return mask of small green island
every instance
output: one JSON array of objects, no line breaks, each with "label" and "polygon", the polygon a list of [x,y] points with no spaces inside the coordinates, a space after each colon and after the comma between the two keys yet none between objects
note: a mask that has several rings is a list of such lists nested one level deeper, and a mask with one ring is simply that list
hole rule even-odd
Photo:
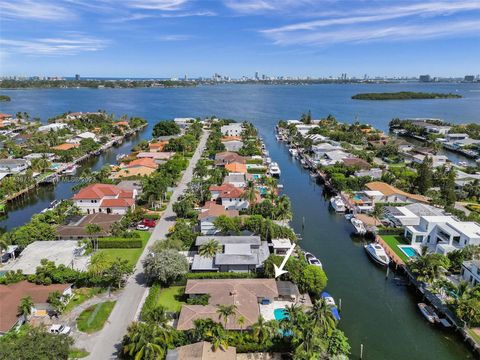
[{"label": "small green island", "polygon": [[404,91],[400,92],[395,92],[373,93],[363,93],[357,94],[351,97],[352,99],[357,100],[406,100],[429,99],[451,99],[462,98],[462,96],[457,94],[449,93],[437,93],[415,92],[409,92]]},{"label": "small green island", "polygon": [[4,95],[0,95],[0,102],[6,102],[11,101],[11,98],[8,96]]}]

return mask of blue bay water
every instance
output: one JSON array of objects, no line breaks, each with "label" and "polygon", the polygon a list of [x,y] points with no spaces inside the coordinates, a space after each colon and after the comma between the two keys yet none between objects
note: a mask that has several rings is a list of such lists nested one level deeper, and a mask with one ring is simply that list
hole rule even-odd
[{"label": "blue bay water", "polygon": [[[261,132],[273,160],[278,162],[282,170],[281,181],[292,201],[295,215],[293,222],[296,232],[302,233],[301,246],[317,255],[322,262],[329,278],[328,291],[342,301],[342,319],[340,325],[350,339],[354,359],[359,357],[360,344],[364,344],[364,359],[436,359],[441,360],[474,358],[467,348],[453,335],[432,327],[423,318],[415,305],[419,300],[412,291],[390,279],[386,280],[384,271],[373,265],[365,254],[361,243],[349,237],[353,229],[343,218],[329,211],[327,201],[322,194],[322,187],[312,182],[307,172],[288,156],[285,146],[274,141],[273,126],[281,119],[294,119],[310,109],[315,119],[331,114],[344,122],[361,121],[386,131],[391,118],[422,117],[440,118],[453,123],[480,122],[480,84],[418,84],[278,86],[256,85],[235,85],[201,86],[194,88],[151,89],[37,89],[0,91],[13,99],[8,103],[0,103],[0,112],[7,113],[26,112],[45,121],[50,117],[69,111],[94,111],[101,109],[119,116],[124,114],[143,117],[149,121],[149,127],[138,136],[120,147],[86,163],[84,167],[99,168],[106,163],[114,163],[116,153],[128,152],[137,140],[150,138],[152,125],[158,120],[182,117],[214,115],[253,122]],[[55,198],[67,198],[71,196],[72,183],[61,182],[54,188],[42,188],[11,207],[7,218],[0,221],[0,226],[6,230],[23,224]],[[395,101],[356,101],[349,98],[358,92],[383,92],[388,91],[452,92],[463,95],[462,99]],[[302,230],[303,217],[306,225]]]}]

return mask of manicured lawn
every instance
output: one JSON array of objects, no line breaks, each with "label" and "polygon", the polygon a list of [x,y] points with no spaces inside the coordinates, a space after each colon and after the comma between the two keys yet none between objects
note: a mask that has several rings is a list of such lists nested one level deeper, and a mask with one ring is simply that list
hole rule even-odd
[{"label": "manicured lawn", "polygon": [[173,286],[168,288],[162,288],[158,297],[158,304],[164,307],[167,311],[172,312],[180,312],[182,305],[186,303],[184,300],[185,298],[184,294],[185,286]]},{"label": "manicured lawn", "polygon": [[77,319],[77,327],[80,331],[88,333],[92,333],[98,331],[102,329],[112,310],[116,302],[114,301],[108,301],[106,302],[100,303],[92,306],[88,308],[81,313]]},{"label": "manicured lawn", "polygon": [[118,249],[114,248],[110,249],[103,249],[99,251],[106,253],[112,260],[117,257],[128,260],[129,263],[133,266],[136,264],[151,234],[150,232],[146,231],[135,231],[140,234],[140,237],[142,241],[142,248],[124,249],[122,248]]},{"label": "manicured lawn", "polygon": [[100,293],[103,291],[101,288],[80,288],[74,290],[74,293],[67,304],[64,311],[66,313],[70,312],[73,309],[87,300]]},{"label": "manicured lawn", "polygon": [[408,244],[404,241],[403,242],[403,237],[400,235],[381,235],[381,237],[390,247],[406,264],[409,260],[408,256],[405,255],[397,245],[404,245]]},{"label": "manicured lawn", "polygon": [[88,352],[83,349],[72,348],[69,353],[68,359],[78,359],[83,358],[89,355],[89,352]]}]

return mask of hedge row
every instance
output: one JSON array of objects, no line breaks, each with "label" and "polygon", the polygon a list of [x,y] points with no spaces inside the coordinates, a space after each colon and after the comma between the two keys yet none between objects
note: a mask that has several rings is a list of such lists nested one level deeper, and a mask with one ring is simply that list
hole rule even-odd
[{"label": "hedge row", "polygon": [[143,320],[147,317],[149,312],[157,306],[157,303],[161,288],[159,284],[155,284],[151,286],[149,293],[142,308],[140,318]]},{"label": "hedge row", "polygon": [[122,248],[126,249],[131,248],[142,248],[143,244],[141,239],[129,239],[113,238],[107,239],[109,238],[105,238],[101,239],[98,239],[98,247],[99,249]]},{"label": "hedge row", "polygon": [[142,216],[144,217],[142,218],[152,220],[156,220],[160,218],[160,214],[148,213]]},{"label": "hedge row", "polygon": [[245,273],[223,272],[200,272],[198,273],[187,273],[186,277],[188,278],[186,279],[229,279],[250,278],[255,278],[256,276],[255,274],[249,273]]}]

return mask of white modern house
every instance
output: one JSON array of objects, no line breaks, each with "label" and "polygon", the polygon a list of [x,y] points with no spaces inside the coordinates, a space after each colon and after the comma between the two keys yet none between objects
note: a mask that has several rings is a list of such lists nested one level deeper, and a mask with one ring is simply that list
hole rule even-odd
[{"label": "white modern house", "polygon": [[480,226],[474,222],[462,222],[457,220],[451,216],[422,216],[418,225],[405,226],[404,237],[412,243],[410,244],[418,249],[426,246],[430,251],[442,254],[446,254],[454,250],[461,249],[467,245],[480,245]]},{"label": "white modern house", "polygon": [[191,124],[194,122],[195,122],[195,118],[174,118],[174,123],[175,123],[180,127],[185,129],[186,128]]},{"label": "white modern house", "polygon": [[382,169],[378,168],[373,168],[371,169],[365,170],[361,170],[355,171],[354,176],[357,177],[365,177],[367,176],[372,178],[373,179],[379,179],[381,178],[383,173]]},{"label": "white modern house", "polygon": [[238,152],[243,146],[243,142],[239,140],[230,140],[226,141],[222,141],[223,145],[224,144],[226,151],[234,152]]},{"label": "white modern house", "polygon": [[53,153],[30,153],[32,154],[25,155],[23,158],[26,160],[31,161],[35,159],[40,159],[45,158],[46,160],[53,161],[56,155]]},{"label": "white modern house", "polygon": [[414,203],[404,206],[384,206],[384,216],[397,226],[418,226],[420,223],[420,218],[423,216],[442,216],[446,214],[443,210],[430,205],[419,203]]},{"label": "white modern house", "polygon": [[241,173],[230,173],[229,175],[225,176],[223,183],[226,184],[230,184],[237,188],[245,188],[247,184],[246,175],[247,174]]},{"label": "white modern house", "polygon": [[39,127],[38,130],[39,132],[43,132],[56,131],[67,128],[68,126],[68,124],[64,123],[52,123],[50,124],[44,125]]},{"label": "white modern house", "polygon": [[221,131],[222,135],[227,136],[240,136],[243,130],[243,125],[240,123],[230,123],[232,124],[222,126],[221,129]]},{"label": "white modern house", "polygon": [[480,260],[469,260],[471,261],[467,261],[463,262],[461,272],[463,280],[467,282],[472,286],[476,286],[476,285],[480,284]]},{"label": "white modern house", "polygon": [[312,146],[312,150],[314,154],[313,156],[314,160],[319,161],[323,159],[325,159],[325,153],[337,150],[342,150],[342,147],[337,145],[333,145],[327,142],[323,142],[325,143],[321,143]]},{"label": "white modern house", "polygon": [[31,163],[27,160],[23,159],[0,159],[0,173],[6,174],[8,175],[17,174],[22,172],[29,168],[30,164]]},{"label": "white modern house", "polygon": [[94,133],[90,132],[84,132],[79,134],[78,134],[71,138],[67,140],[66,139],[66,143],[73,144],[79,144],[82,140],[89,139],[96,141],[98,140],[97,137]]},{"label": "white modern house", "polygon": [[299,133],[303,136],[306,136],[309,132],[311,130],[318,127],[318,125],[314,124],[307,124],[299,123],[301,124],[296,124],[295,126],[298,132]]},{"label": "white modern house", "polygon": [[433,125],[428,125],[423,128],[427,131],[426,132],[434,134],[445,135],[449,132],[451,128],[450,126],[435,125],[431,124]]}]

